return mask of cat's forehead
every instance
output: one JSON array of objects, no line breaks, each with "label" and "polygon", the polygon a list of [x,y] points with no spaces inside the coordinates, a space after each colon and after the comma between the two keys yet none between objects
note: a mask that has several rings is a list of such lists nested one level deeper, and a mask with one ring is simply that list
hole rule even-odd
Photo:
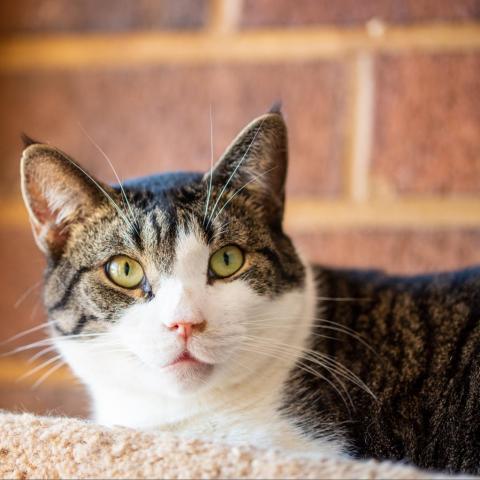
[{"label": "cat's forehead", "polygon": [[162,270],[169,269],[186,234],[191,234],[200,244],[214,248],[224,243],[241,243],[245,244],[255,236],[253,230],[260,231],[259,226],[254,230],[252,220],[241,207],[242,201],[240,196],[235,197],[225,209],[221,210],[228,197],[215,204],[217,192],[213,191],[209,203],[207,198],[206,183],[202,181],[202,174],[190,173],[172,173],[131,180],[124,183],[122,188],[114,187],[119,193],[118,208],[111,207],[105,215],[86,225],[74,240],[70,254],[76,256],[78,251],[80,263],[94,264],[114,255],[123,254],[153,262]]},{"label": "cat's forehead", "polygon": [[167,173],[137,178],[125,181],[122,185],[117,185],[113,187],[122,198],[122,202],[127,197],[128,203],[127,207],[133,206],[140,211],[147,213],[151,210],[157,208],[172,211],[178,208],[187,209],[194,209],[201,203],[204,187],[202,180],[202,174],[198,173],[180,172]]},{"label": "cat's forehead", "polygon": [[[126,180],[123,184],[123,188],[139,198],[143,195],[150,198],[155,198],[159,199],[173,195],[183,189],[192,188],[197,191],[202,182],[203,174],[196,172],[169,172]],[[120,186],[116,186],[115,189],[120,190]]]}]

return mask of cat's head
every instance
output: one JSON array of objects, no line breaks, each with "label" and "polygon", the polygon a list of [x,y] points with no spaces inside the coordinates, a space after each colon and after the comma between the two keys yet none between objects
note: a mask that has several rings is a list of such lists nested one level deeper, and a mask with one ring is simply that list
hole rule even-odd
[{"label": "cat's head", "polygon": [[172,173],[125,182],[123,186],[110,186],[96,180],[66,155],[54,147],[34,143],[25,149],[22,159],[22,189],[36,241],[48,259],[45,281],[45,303],[58,347],[76,372],[87,382],[124,382],[136,388],[179,394],[241,381],[265,366],[281,353],[271,346],[289,340],[298,327],[294,322],[303,315],[306,271],[291,242],[282,230],[287,164],[287,139],[285,123],[280,113],[272,112],[257,118],[242,131],[211,170],[205,173]]}]

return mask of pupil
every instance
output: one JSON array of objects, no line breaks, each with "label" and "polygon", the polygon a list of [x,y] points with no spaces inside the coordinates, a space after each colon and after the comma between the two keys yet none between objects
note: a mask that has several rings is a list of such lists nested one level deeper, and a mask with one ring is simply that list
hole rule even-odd
[{"label": "pupil", "polygon": [[130,271],[130,266],[128,262],[125,262],[124,267],[124,272],[126,276],[128,276]]},{"label": "pupil", "polygon": [[229,256],[227,252],[224,252],[223,256],[224,262],[226,266],[229,266],[230,262],[230,260]]}]

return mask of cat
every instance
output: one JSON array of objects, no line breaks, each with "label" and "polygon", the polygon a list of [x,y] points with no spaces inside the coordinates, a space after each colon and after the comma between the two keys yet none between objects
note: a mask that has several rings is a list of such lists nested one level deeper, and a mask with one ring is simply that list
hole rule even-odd
[{"label": "cat", "polygon": [[163,173],[110,186],[98,181],[59,149],[27,139],[21,162],[21,187],[37,244],[47,257],[44,298],[54,345],[91,394],[94,420],[102,424],[157,429],[233,443],[243,442],[309,455],[349,455],[361,458],[405,460],[425,468],[480,473],[480,270],[473,268],[461,272],[409,277],[389,276],[379,271],[342,270],[311,264],[299,254],[282,227],[288,154],[286,125],[280,109],[275,108],[246,125],[208,173]]}]

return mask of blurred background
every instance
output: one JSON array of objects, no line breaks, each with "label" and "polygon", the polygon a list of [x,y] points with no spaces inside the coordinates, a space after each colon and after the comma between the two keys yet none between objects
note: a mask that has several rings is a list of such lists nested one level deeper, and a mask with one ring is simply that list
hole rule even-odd
[{"label": "blurred background", "polygon": [[[114,175],[94,142],[109,156],[122,178],[175,169],[207,170],[210,162],[210,108],[213,112],[214,155],[218,157],[237,132],[254,117],[265,112],[274,101],[281,98],[289,127],[290,157],[286,227],[307,257],[326,264],[382,268],[392,272],[409,273],[450,269],[480,262],[480,0],[1,0],[0,5],[0,260],[0,341],[45,322],[40,296],[43,259],[35,247],[19,191],[20,132],[62,148],[104,181],[114,181]],[[53,373],[37,388],[31,388],[55,363],[40,367],[48,355],[28,363],[35,350],[0,357],[0,409],[86,416],[88,409],[85,393],[64,368]],[[45,337],[40,330],[0,345],[0,354]],[[33,367],[32,375],[17,381]]]}]

